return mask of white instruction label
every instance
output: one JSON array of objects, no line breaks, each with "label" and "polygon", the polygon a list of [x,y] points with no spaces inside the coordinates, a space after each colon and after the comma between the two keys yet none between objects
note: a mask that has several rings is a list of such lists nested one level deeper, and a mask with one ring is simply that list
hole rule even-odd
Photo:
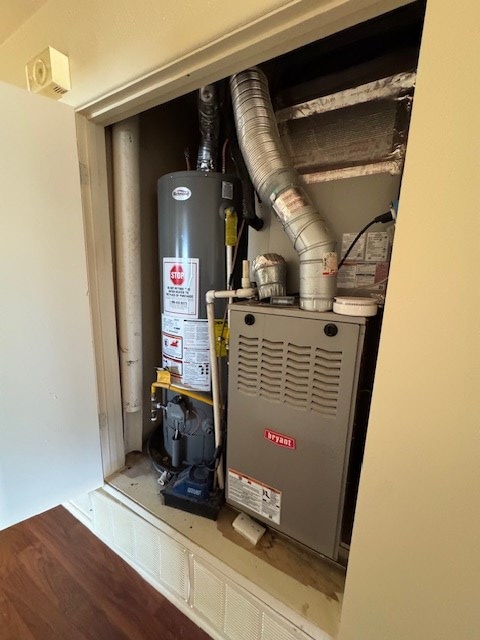
[{"label": "white instruction label", "polygon": [[305,206],[305,200],[304,195],[294,188],[290,188],[281,193],[276,199],[273,204],[273,207],[282,222],[284,224],[291,214]]},{"label": "white instruction label", "polygon": [[209,344],[208,335],[208,324],[207,320],[181,318],[162,314],[162,342],[163,366],[169,369],[172,375],[172,383],[187,386],[200,391],[210,391],[211,381]]},{"label": "white instruction label", "polygon": [[258,514],[267,520],[280,525],[281,509],[281,492],[250,477],[228,468],[228,498]]},{"label": "white instruction label", "polygon": [[199,286],[198,287],[199,271],[199,258],[163,258],[163,294],[164,312],[169,315],[197,318],[198,314]]},{"label": "white instruction label", "polygon": [[[360,261],[364,260],[365,250],[365,236],[361,236],[353,247],[347,258],[347,262],[352,261]],[[357,235],[356,233],[343,233],[342,236],[342,242],[341,255],[343,259],[343,257],[355,239]]]},{"label": "white instruction label", "polygon": [[348,264],[343,265],[339,272],[338,276],[337,285],[339,289],[369,289],[377,291],[384,291],[386,288],[386,283],[388,279],[389,263],[385,262],[371,263],[362,262],[350,265]]},{"label": "white instruction label", "polygon": [[388,249],[389,247],[388,232],[369,232],[367,236],[365,255],[365,260],[369,262],[385,262],[388,258]]}]

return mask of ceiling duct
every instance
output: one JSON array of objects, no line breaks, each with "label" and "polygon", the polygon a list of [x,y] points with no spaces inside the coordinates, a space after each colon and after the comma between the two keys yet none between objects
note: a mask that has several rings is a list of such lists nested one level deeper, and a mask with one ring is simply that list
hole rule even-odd
[{"label": "ceiling duct", "polygon": [[416,73],[404,72],[352,88],[326,95],[279,110],[275,114],[282,142],[300,175],[303,183],[313,183],[381,173],[399,175],[403,168]]}]

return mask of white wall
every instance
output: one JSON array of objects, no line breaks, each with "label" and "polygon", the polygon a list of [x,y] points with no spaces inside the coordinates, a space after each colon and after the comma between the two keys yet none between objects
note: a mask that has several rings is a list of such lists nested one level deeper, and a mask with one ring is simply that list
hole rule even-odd
[{"label": "white wall", "polygon": [[480,110],[478,29],[480,10],[477,0],[464,0],[460,6],[445,2],[432,2],[428,4],[407,158],[380,351],[341,626],[340,640],[472,640],[480,636],[480,298],[478,294],[478,244],[480,233],[478,194],[480,183],[479,140]]}]

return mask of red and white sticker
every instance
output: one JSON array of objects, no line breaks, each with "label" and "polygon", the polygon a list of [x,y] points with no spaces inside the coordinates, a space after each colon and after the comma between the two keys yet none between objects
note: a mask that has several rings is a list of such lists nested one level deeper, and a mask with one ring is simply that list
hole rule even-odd
[{"label": "red and white sticker", "polygon": [[199,258],[163,258],[163,291],[164,313],[171,316],[198,318]]},{"label": "red and white sticker", "polygon": [[281,502],[282,492],[255,479],[233,469],[229,468],[227,478],[227,492],[229,500],[231,500],[261,516],[265,521],[280,524],[281,514]]},{"label": "red and white sticker", "polygon": [[264,438],[276,445],[286,448],[296,450],[296,442],[295,438],[290,437],[283,434],[278,433],[268,428],[264,429]]},{"label": "red and white sticker", "polygon": [[323,254],[323,271],[322,276],[328,276],[334,275],[338,272],[337,256],[336,252],[328,252]]}]

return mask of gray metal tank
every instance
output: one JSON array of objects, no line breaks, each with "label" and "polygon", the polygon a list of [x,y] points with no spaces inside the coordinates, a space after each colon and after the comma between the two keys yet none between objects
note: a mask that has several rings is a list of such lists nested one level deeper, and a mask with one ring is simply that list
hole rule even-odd
[{"label": "gray metal tank", "polygon": [[[162,363],[172,371],[172,381],[178,386],[198,391],[209,392],[209,362],[206,356],[207,332],[205,294],[210,289],[222,290],[226,288],[226,281],[224,229],[225,210],[229,207],[234,207],[240,219],[241,211],[241,183],[235,176],[213,172],[185,171],[165,175],[158,180],[158,218],[161,310],[162,314]],[[206,430],[196,430],[195,438],[185,422],[182,448],[184,464],[196,464],[214,455],[214,435]],[[179,448],[178,437],[178,420],[173,420],[166,410],[164,420],[164,446],[170,456]],[[192,399],[193,409],[203,413],[207,412],[206,423],[210,421],[211,407]],[[187,269],[192,269],[193,295],[183,281]],[[216,318],[223,317],[224,302],[217,301],[215,308]],[[167,393],[167,400],[171,399],[173,394]]]},{"label": "gray metal tank", "polygon": [[[199,277],[199,287],[200,295],[198,311],[198,318],[206,318],[205,293],[211,289],[226,289],[225,273],[224,212],[227,207],[234,206],[240,218],[241,212],[241,183],[235,176],[212,172],[186,171],[167,174],[158,180],[158,216],[160,272],[164,273],[162,259],[166,257],[191,258],[198,258],[200,262]],[[163,296],[161,291],[162,311],[164,311]]]}]

